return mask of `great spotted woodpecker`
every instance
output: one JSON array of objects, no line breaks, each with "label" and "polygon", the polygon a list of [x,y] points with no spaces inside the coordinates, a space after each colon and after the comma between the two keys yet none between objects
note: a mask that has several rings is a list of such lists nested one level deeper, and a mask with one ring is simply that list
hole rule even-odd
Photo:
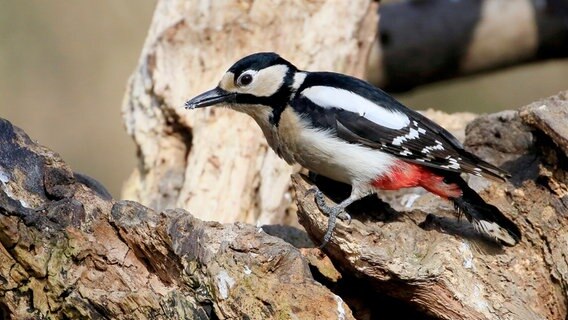
[{"label": "great spotted woodpecker", "polygon": [[507,173],[466,151],[455,137],[438,125],[421,114],[406,107],[385,92],[360,79],[337,73],[302,71],[275,53],[256,53],[243,58],[237,62],[225,73],[217,87],[186,102],[185,107],[191,109],[221,104],[249,115],[258,123],[272,149],[289,164],[297,163],[316,173],[352,186],[351,196],[336,206],[327,206],[322,193],[317,189],[315,199],[320,211],[329,216],[328,228],[322,246],[330,240],[337,219],[350,220],[345,208],[353,202],[381,189],[392,190],[419,186],[441,197],[452,201],[457,211],[463,213],[473,225],[475,229],[502,244],[510,246],[517,244],[521,237],[519,228],[494,206],[486,203],[460,176],[461,172],[505,181]]}]

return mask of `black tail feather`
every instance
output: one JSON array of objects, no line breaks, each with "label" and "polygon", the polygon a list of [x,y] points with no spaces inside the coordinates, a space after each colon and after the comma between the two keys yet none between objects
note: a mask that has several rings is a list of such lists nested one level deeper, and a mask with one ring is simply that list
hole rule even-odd
[{"label": "black tail feather", "polygon": [[463,193],[461,197],[455,198],[451,198],[457,210],[465,215],[467,219],[471,222],[476,230],[506,246],[515,246],[522,238],[520,230],[511,220],[501,213],[499,209],[492,205],[487,203],[472,189],[468,185],[461,177],[456,176],[451,178],[451,183],[456,183],[461,189]]}]

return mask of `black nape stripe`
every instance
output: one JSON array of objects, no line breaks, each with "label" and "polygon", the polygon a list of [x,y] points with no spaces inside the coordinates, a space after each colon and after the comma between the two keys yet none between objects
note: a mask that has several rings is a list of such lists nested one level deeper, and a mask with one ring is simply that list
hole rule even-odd
[{"label": "black nape stripe", "polygon": [[269,104],[273,109],[272,113],[269,118],[269,122],[276,127],[278,127],[283,112],[287,106],[292,93],[292,88],[294,75],[296,71],[290,67],[284,79],[283,85],[281,87],[278,92],[271,96],[270,99],[273,99],[272,104]]}]

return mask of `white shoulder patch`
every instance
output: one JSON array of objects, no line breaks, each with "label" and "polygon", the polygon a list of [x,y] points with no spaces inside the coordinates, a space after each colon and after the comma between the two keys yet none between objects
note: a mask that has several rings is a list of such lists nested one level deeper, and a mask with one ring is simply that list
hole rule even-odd
[{"label": "white shoulder patch", "polygon": [[299,89],[300,85],[301,86],[305,79],[307,75],[305,72],[296,72],[294,76],[293,81],[292,88],[295,90]]},{"label": "white shoulder patch", "polygon": [[325,86],[312,86],[302,91],[301,94],[316,104],[324,108],[337,108],[356,113],[365,118],[381,126],[393,129],[401,129],[409,125],[410,121],[406,115],[400,112],[389,110],[353,92],[347,90]]}]

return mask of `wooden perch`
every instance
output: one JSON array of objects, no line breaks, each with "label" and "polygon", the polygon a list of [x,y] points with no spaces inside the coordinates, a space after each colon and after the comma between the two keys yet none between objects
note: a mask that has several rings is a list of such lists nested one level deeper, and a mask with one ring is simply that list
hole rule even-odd
[{"label": "wooden perch", "polygon": [[[159,2],[137,70],[130,80],[123,108],[126,127],[139,149],[139,165],[124,188],[124,196],[161,211],[166,208],[185,207],[199,218],[224,222],[240,221],[257,224],[294,223],[294,198],[290,192],[290,174],[299,170],[288,166],[268,149],[260,130],[247,116],[221,109],[211,109],[187,112],[180,107],[186,99],[215,85],[224,71],[238,58],[255,51],[276,51],[302,68],[313,70],[331,70],[363,76],[371,46],[377,35],[377,7],[372,1],[264,2],[207,2],[172,0]],[[331,244],[324,249],[345,279],[362,279],[353,286],[369,296],[380,293],[437,318],[493,319],[565,319],[567,312],[566,218],[566,171],[562,124],[550,122],[563,113],[549,114],[536,106],[479,118],[468,129],[466,145],[482,157],[511,171],[515,177],[507,184],[495,184],[474,178],[470,182],[490,202],[500,208],[523,229],[523,243],[511,249],[500,250],[481,240],[465,221],[456,221],[451,206],[432,196],[417,194],[406,195],[390,194],[386,199],[392,208],[371,198],[357,206],[367,213],[356,215],[351,226],[340,225]],[[406,78],[428,81],[494,67],[501,64],[529,59],[538,51],[540,40],[534,34],[536,29],[502,29],[488,22],[509,21],[520,13],[508,14],[495,21],[493,10],[498,3],[509,9],[514,5],[494,0],[487,0],[479,7],[473,25],[480,27],[469,31],[467,49],[442,53],[432,65],[444,71],[441,76],[434,71],[417,68],[418,73],[401,73]],[[317,244],[321,238],[327,220],[313,207],[313,199],[304,197],[308,183],[297,177],[294,181],[302,224]],[[495,55],[483,49],[496,48],[482,35],[503,30],[513,30],[514,38],[499,42],[514,50]],[[373,318],[380,314],[365,309],[365,300],[360,294],[348,302],[357,318]],[[452,125],[466,121],[464,117],[441,116],[435,121]],[[542,103],[563,110],[566,98],[562,96]],[[521,21],[528,19],[532,9],[523,1]],[[320,276],[335,279],[329,266],[324,266]],[[460,40],[460,35],[454,37],[417,37],[421,39]],[[412,5],[427,7],[435,2],[421,1]],[[474,1],[451,2],[455,5],[471,5]],[[414,59],[422,58],[421,54],[407,54]],[[444,48],[430,43],[425,48]],[[446,61],[454,68],[448,73]]]},{"label": "wooden perch", "polygon": [[[367,199],[350,210],[354,219],[350,225],[340,223],[331,242],[323,249],[342,273],[351,273],[394,298],[405,301],[437,318],[446,319],[564,319],[567,313],[568,261],[566,257],[568,245],[568,162],[566,121],[568,121],[568,91],[548,99],[537,102],[518,111],[507,111],[478,118],[467,127],[466,146],[490,161],[502,165],[514,176],[507,184],[494,183],[473,177],[469,180],[488,202],[495,204],[521,227],[525,238],[517,247],[502,249],[481,238],[465,220],[457,220],[450,205],[430,194],[418,194],[408,203],[408,197],[394,197],[390,202],[400,213],[372,198]],[[327,218],[317,209],[312,195],[305,195],[311,184],[296,175],[294,181],[299,208],[299,219],[316,244],[320,242],[327,227]],[[348,196],[348,188],[329,181],[319,181],[318,186],[335,194],[339,200]]]},{"label": "wooden perch", "polygon": [[[471,151],[513,173],[511,181],[501,184],[471,177],[470,184],[522,228],[524,238],[517,247],[502,249],[482,239],[467,222],[456,219],[453,208],[445,201],[419,191],[380,194],[385,202],[371,196],[349,207],[354,219],[350,226],[340,222],[329,245],[321,252],[316,248],[298,249],[267,232],[290,239],[283,226],[258,227],[233,221],[269,223],[291,222],[297,200],[299,221],[317,245],[328,223],[306,193],[314,180],[335,202],[344,197],[349,188],[318,177],[305,180],[284,163],[266,145],[259,129],[246,116],[220,109],[186,112],[180,107],[187,98],[215,84],[220,74],[237,58],[252,51],[275,50],[304,68],[332,70],[361,75],[377,28],[377,4],[370,1],[221,2],[172,0],[159,2],[137,71],[131,79],[123,108],[127,128],[139,148],[139,165],[125,188],[125,196],[138,201],[114,201],[96,180],[74,173],[57,154],[33,142],[23,131],[0,119],[0,318],[225,319],[373,319],[394,313],[394,317],[453,319],[566,319],[568,312],[568,167],[568,92],[517,110],[478,117],[465,129],[465,144]],[[438,122],[460,132],[472,115],[449,116],[432,112]],[[292,232],[296,246],[308,246],[302,231]],[[196,216],[228,223],[206,222]]]},{"label": "wooden perch", "polygon": [[0,319],[203,319],[336,318],[353,319],[349,307],[327,288],[314,281],[306,262],[299,250],[251,225],[238,224],[224,225],[214,222],[203,222],[181,209],[156,212],[135,202],[125,201],[116,202],[104,198],[96,186],[81,183],[58,155],[38,145],[7,121],[0,118],[0,260]]},{"label": "wooden perch", "polygon": [[[466,146],[485,158],[506,168],[514,175],[508,184],[498,184],[471,177],[470,182],[487,200],[500,208],[521,227],[525,239],[516,247],[503,249],[483,240],[467,222],[455,219],[451,206],[429,194],[413,196],[390,195],[388,204],[370,196],[348,208],[354,219],[351,225],[339,224],[332,240],[324,249],[331,261],[326,259],[315,249],[299,250],[251,225],[204,222],[179,209],[158,212],[131,201],[112,202],[92,179],[78,178],[57,154],[35,143],[6,120],[0,121],[0,313],[5,319],[46,318],[179,319],[279,318],[370,319],[386,314],[397,304],[395,315],[413,313],[411,317],[450,319],[565,319],[568,281],[568,222],[568,166],[566,120],[568,116],[568,91],[515,111],[507,111],[477,118],[467,127]],[[294,179],[300,221],[314,241],[319,244],[328,220],[315,207],[312,196],[305,196],[310,184],[296,175]],[[345,197],[346,187],[315,176],[316,183],[336,200]],[[395,300],[377,306],[385,295]],[[321,282],[333,288],[335,295]]]}]

